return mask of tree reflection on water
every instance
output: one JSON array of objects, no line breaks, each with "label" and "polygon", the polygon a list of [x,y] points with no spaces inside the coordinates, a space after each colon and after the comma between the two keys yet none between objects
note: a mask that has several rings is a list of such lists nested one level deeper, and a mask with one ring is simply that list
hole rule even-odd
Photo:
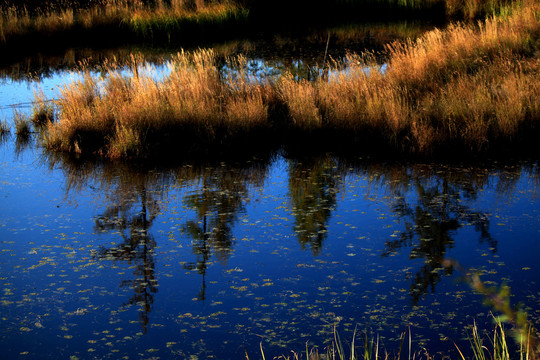
[{"label": "tree reflection on water", "polygon": [[[104,210],[95,217],[94,233],[118,234],[122,240],[119,244],[103,246],[94,254],[97,259],[127,262],[134,267],[131,279],[124,279],[120,285],[134,291],[124,306],[135,305],[139,306],[139,321],[145,332],[158,288],[154,251],[157,245],[152,230],[155,220],[174,202],[168,199],[173,188],[180,189],[180,201],[186,211],[179,227],[183,238],[189,239],[192,252],[187,259],[182,259],[183,268],[200,276],[201,284],[195,299],[205,302],[207,295],[207,277],[213,256],[225,265],[235,248],[234,229],[241,215],[246,213],[246,206],[255,188],[264,188],[271,163],[269,159],[244,163],[201,165],[183,165],[173,168],[154,170],[132,168],[115,164],[96,164],[51,160],[51,166],[60,163],[67,176],[67,192],[92,187],[98,192]],[[402,228],[384,243],[383,258],[399,252],[407,252],[415,264],[421,263],[411,276],[409,294],[414,305],[418,304],[428,292],[433,292],[444,276],[452,274],[453,268],[442,266],[450,250],[456,246],[457,232],[466,226],[473,226],[480,243],[497,252],[497,240],[490,233],[490,213],[472,208],[482,190],[493,186],[494,177],[489,175],[486,170],[438,165],[352,163],[329,156],[311,160],[286,158],[288,182],[288,203],[294,217],[294,232],[301,249],[310,251],[315,256],[320,255],[327,238],[335,238],[329,231],[329,221],[338,204],[338,194],[345,193],[348,175],[366,179],[368,186],[389,196],[384,197]],[[505,170],[508,176],[498,175],[496,189],[511,195],[522,170],[521,166]]]},{"label": "tree reflection on water", "polygon": [[289,165],[289,193],[290,201],[295,219],[295,224],[294,229],[297,237],[302,249],[310,248],[314,256],[321,254],[324,239],[328,236],[328,222],[336,206],[336,198],[338,191],[338,174],[335,160],[330,157],[326,157],[321,159],[305,162],[290,160]]},{"label": "tree reflection on water", "polygon": [[102,260],[122,261],[134,266],[133,279],[125,279],[119,286],[132,289],[133,295],[122,306],[139,305],[139,322],[146,333],[155,295],[158,291],[154,253],[157,244],[151,231],[155,218],[162,213],[161,204],[168,204],[167,199],[171,189],[178,185],[193,188],[190,192],[184,195],[182,201],[185,206],[195,212],[195,219],[186,221],[181,230],[191,241],[192,252],[196,255],[196,261],[186,261],[183,268],[195,271],[202,276],[202,285],[196,299],[204,301],[206,297],[206,274],[211,256],[216,256],[221,262],[225,263],[233,250],[234,240],[232,229],[240,214],[245,213],[245,204],[249,199],[249,191],[251,187],[261,187],[267,176],[268,159],[236,164],[231,166],[219,165],[189,165],[157,171],[130,167],[126,165],[94,163],[50,156],[50,167],[61,164],[66,174],[67,183],[66,188],[67,193],[80,191],[86,187],[90,187],[98,191],[101,202],[105,204],[105,210],[94,218],[94,231],[98,234],[120,234],[122,243],[109,246],[102,246],[95,254],[95,258]]},{"label": "tree reflection on water", "polygon": [[[133,290],[134,294],[125,305],[139,305],[139,321],[145,333],[147,328],[154,298],[154,294],[158,292],[155,274],[154,253],[156,243],[149,230],[156,215],[159,210],[157,203],[147,193],[145,185],[139,185],[136,192],[139,196],[135,196],[140,202],[138,210],[136,201],[128,201],[119,198],[121,206],[115,203],[108,205],[104,213],[95,218],[95,233],[119,232],[124,242],[115,247],[101,247],[97,255],[98,258],[103,260],[124,261],[134,265],[134,279],[122,281],[121,287],[127,287]],[[129,194],[130,199],[135,194]]]},{"label": "tree reflection on water", "polygon": [[[479,235],[479,243],[487,243],[492,252],[497,252],[497,241],[490,233],[490,213],[475,210],[466,205],[469,201],[477,199],[479,191],[484,188],[486,179],[483,175],[461,169],[444,169],[422,165],[411,167],[409,172],[392,188],[393,201],[391,205],[393,211],[404,226],[404,230],[396,237],[387,241],[382,256],[386,257],[405,248],[410,248],[409,259],[423,259],[423,264],[412,277],[412,281],[409,292],[414,305],[418,304],[419,300],[430,291],[434,293],[436,284],[441,281],[441,275],[451,275],[454,268],[442,266],[448,250],[455,246],[455,236],[457,231],[465,225],[474,225],[474,229]],[[414,196],[407,196],[406,191],[413,189]]]},{"label": "tree reflection on water", "polygon": [[201,289],[197,297],[199,301],[204,301],[206,297],[206,278],[207,263],[212,253],[222,262],[226,262],[233,248],[234,240],[232,229],[240,214],[245,213],[245,203],[249,197],[249,186],[255,186],[260,187],[266,177],[266,165],[261,166],[252,164],[248,167],[228,167],[222,166],[205,168],[193,175],[198,179],[199,187],[189,194],[184,196],[183,203],[189,208],[195,211],[196,219],[187,221],[181,230],[192,239],[192,248],[197,258],[195,262],[189,262],[184,265],[186,269],[195,270],[202,275],[202,282]]}]

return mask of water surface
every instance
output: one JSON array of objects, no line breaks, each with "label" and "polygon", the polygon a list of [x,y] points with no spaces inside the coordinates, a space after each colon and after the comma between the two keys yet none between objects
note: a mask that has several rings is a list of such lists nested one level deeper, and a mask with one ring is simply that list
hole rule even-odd
[{"label": "water surface", "polygon": [[[305,344],[328,347],[335,327],[347,343],[356,329],[379,335],[384,348],[395,352],[401,332],[411,328],[414,350],[454,354],[454,341],[466,349],[465,330],[476,321],[482,329],[491,329],[491,311],[461,278],[462,271],[444,266],[445,260],[456,260],[463,268],[479,272],[487,285],[510,285],[513,303],[523,302],[533,323],[540,319],[540,270],[537,259],[540,252],[540,174],[536,160],[464,164],[401,163],[339,158],[329,155],[300,159],[280,154],[237,160],[157,165],[87,162],[43,151],[36,132],[26,139],[11,134],[1,138],[0,151],[0,335],[0,345],[6,358],[78,358],[82,359],[197,358],[235,359],[260,357],[259,343],[265,349],[267,358],[305,349]],[[48,97],[55,97],[61,84],[79,76],[70,70],[59,70],[36,80],[5,78],[0,85],[1,117],[11,122],[14,103],[22,112],[30,111],[34,88],[39,85]]]}]

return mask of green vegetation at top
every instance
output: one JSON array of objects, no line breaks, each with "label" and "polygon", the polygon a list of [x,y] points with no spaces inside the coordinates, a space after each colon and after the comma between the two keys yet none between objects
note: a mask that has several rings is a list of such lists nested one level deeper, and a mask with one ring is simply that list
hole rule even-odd
[{"label": "green vegetation at top", "polygon": [[493,13],[508,4],[509,0],[319,0],[274,1],[246,0],[80,0],[39,2],[30,0],[15,3],[5,0],[0,5],[0,48],[6,55],[21,52],[30,52],[42,49],[87,45],[92,46],[117,45],[138,42],[195,44],[263,32],[272,32],[339,23],[344,21],[422,18],[431,19],[464,18],[475,19]]},{"label": "green vegetation at top", "polygon": [[228,1],[213,2],[209,3],[174,0],[167,2],[159,0],[152,5],[134,0],[112,0],[100,5],[59,9],[55,7],[45,9],[37,8],[30,11],[23,7],[2,7],[0,19],[0,49],[11,52],[30,52],[41,49],[87,45],[98,46],[123,44],[144,41],[173,42],[194,42],[202,40],[218,40],[227,33],[238,34],[239,28],[245,25],[248,13],[246,9]]}]

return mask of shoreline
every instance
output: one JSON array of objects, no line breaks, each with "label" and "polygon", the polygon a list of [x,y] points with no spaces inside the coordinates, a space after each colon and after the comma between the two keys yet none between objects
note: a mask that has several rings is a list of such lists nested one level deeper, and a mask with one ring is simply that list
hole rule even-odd
[{"label": "shoreline", "polygon": [[517,150],[534,151],[536,138],[540,135],[540,87],[536,81],[538,72],[537,54],[540,29],[537,4],[532,4],[514,5],[505,16],[488,18],[478,25],[455,24],[446,29],[429,31],[414,42],[396,42],[386,47],[388,62],[384,73],[369,54],[352,54],[346,58],[347,68],[338,63],[329,64],[328,73],[310,81],[295,79],[293,75],[282,75],[278,80],[260,79],[246,70],[247,59],[241,56],[229,58],[226,64],[229,74],[220,73],[215,54],[210,50],[200,50],[193,53],[180,52],[170,63],[171,74],[160,82],[138,71],[147,65],[133,60],[134,76],[124,76],[112,68],[102,80],[83,73],[85,80],[66,85],[55,108],[35,109],[34,113],[49,112],[59,120],[44,127],[44,144],[49,149],[107,158],[140,159],[158,154],[199,153],[206,150],[219,151],[229,147],[240,150],[262,145],[287,146],[301,150],[312,147],[329,151],[370,152],[432,157],[460,154],[487,154]]}]

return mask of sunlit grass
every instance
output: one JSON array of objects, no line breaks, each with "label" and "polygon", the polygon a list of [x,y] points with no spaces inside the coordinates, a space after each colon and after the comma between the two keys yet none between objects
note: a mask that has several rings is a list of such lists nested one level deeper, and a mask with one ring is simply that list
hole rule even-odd
[{"label": "sunlit grass", "polygon": [[[240,70],[232,81],[222,79],[216,66],[214,51],[202,50],[192,54],[180,52],[169,65],[170,74],[161,82],[152,79],[146,66],[133,59],[133,69],[138,69],[132,77],[126,77],[117,70],[111,69],[102,83],[96,78],[86,73],[80,81],[64,86],[59,99],[59,123],[50,125],[45,139],[48,147],[64,151],[100,154],[110,157],[131,157],[145,154],[150,149],[168,148],[175,144],[189,148],[193,146],[204,146],[260,128],[268,127],[267,117],[268,113],[265,97],[269,96],[267,84]],[[237,58],[235,62],[242,62],[242,58]]]},{"label": "sunlit grass", "polygon": [[505,16],[491,17],[476,25],[455,24],[444,30],[430,31],[415,41],[397,42],[386,47],[387,63],[383,70],[368,54],[352,54],[347,57],[345,69],[341,63],[331,65],[327,75],[310,82],[286,74],[276,81],[258,78],[247,70],[245,58],[240,57],[228,59],[228,73],[221,72],[215,52],[206,50],[179,54],[170,63],[170,74],[162,81],[153,80],[148,71],[137,71],[151,66],[140,60],[133,60],[133,76],[122,75],[115,67],[108,70],[103,81],[86,73],[81,81],[64,86],[59,101],[59,123],[49,126],[45,144],[52,149],[112,157],[130,157],[145,156],[151,148],[172,149],[180,143],[185,151],[198,151],[206,147],[231,143],[241,147],[240,138],[257,142],[257,135],[271,129],[282,135],[292,132],[303,135],[301,139],[294,136],[289,141],[299,144],[313,136],[318,146],[346,146],[364,150],[373,147],[406,154],[427,155],[466,152],[484,153],[508,146],[522,146],[534,139],[540,114],[540,90],[537,79],[538,63],[535,58],[538,45],[534,40],[540,32],[538,3],[517,3]]},{"label": "sunlit grass", "polygon": [[[105,5],[79,9],[45,10],[38,10],[36,14],[30,14],[24,9],[19,9],[15,7],[1,9],[0,24],[0,45],[10,44],[37,36],[41,39],[54,39],[58,40],[75,38],[79,42],[95,33],[103,34],[105,30],[110,37],[121,36],[123,43],[133,40],[145,40],[170,41],[172,37],[179,36],[196,39],[205,31],[212,35],[218,35],[215,30],[236,23],[242,24],[247,14],[247,10],[229,1],[222,1],[205,3],[201,1],[192,2],[181,0],[174,0],[169,2],[158,0],[154,6],[145,5],[143,1],[125,0],[110,0]],[[112,39],[102,38],[103,43]]]},{"label": "sunlit grass", "polygon": [[[387,47],[388,61],[384,71],[374,62],[362,55],[351,55],[347,60],[347,71],[336,72],[330,80],[318,79],[309,90],[318,96],[286,98],[285,102],[294,118],[302,117],[308,119],[320,116],[328,130],[341,132],[351,136],[355,134],[367,141],[375,134],[383,141],[401,151],[425,154],[453,148],[481,151],[495,146],[498,141],[511,141],[523,135],[524,129],[535,128],[534,122],[539,118],[539,88],[537,79],[538,63],[534,58],[536,46],[532,40],[539,35],[538,5],[530,3],[525,6],[516,5],[507,16],[489,18],[477,26],[457,24],[445,30],[430,31],[416,41],[395,43]],[[300,82],[298,88],[306,86]]]}]

